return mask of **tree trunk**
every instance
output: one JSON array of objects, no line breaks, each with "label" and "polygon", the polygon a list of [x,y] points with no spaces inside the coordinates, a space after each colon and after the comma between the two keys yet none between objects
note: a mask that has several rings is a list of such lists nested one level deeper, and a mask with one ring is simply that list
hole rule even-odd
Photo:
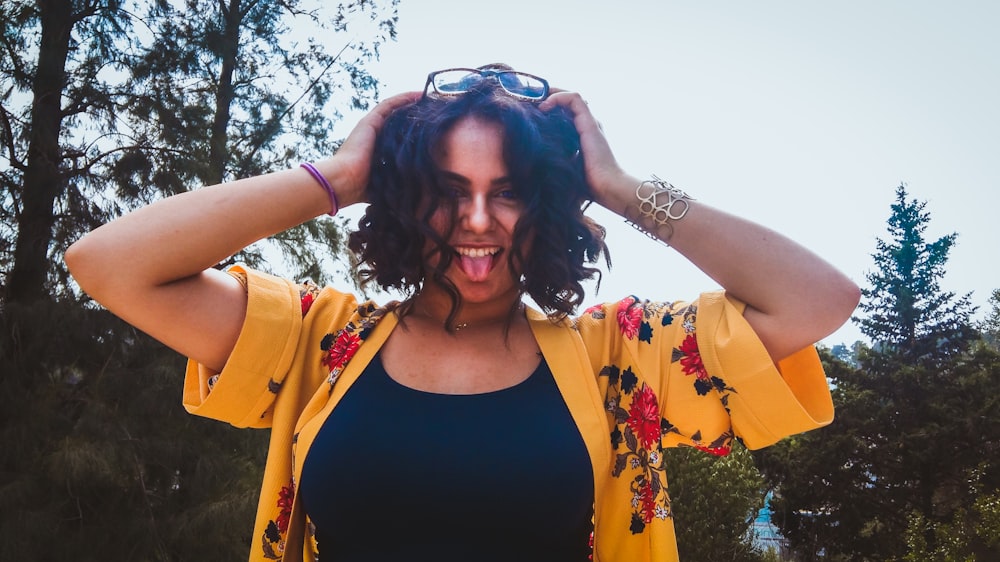
[{"label": "tree trunk", "polygon": [[49,266],[48,249],[52,239],[55,200],[65,190],[65,179],[60,172],[61,153],[59,139],[63,119],[61,97],[66,84],[66,65],[73,22],[72,0],[40,0],[38,4],[41,32],[37,71],[34,83],[27,160],[22,193],[22,206],[18,220],[18,230],[14,253],[14,264],[10,273],[5,297],[7,302],[29,303],[47,298],[46,281]]},{"label": "tree trunk", "polygon": [[231,117],[231,105],[235,97],[233,81],[238,55],[240,25],[243,14],[240,0],[230,0],[228,7],[220,0],[224,26],[221,53],[222,62],[216,96],[216,109],[211,131],[209,163],[209,176],[206,180],[209,185],[223,182],[228,156],[228,127]]}]

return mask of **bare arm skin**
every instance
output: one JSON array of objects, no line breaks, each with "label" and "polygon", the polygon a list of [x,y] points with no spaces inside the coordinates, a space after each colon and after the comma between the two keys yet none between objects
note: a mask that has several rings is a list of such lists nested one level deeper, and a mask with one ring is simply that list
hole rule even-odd
[{"label": "bare arm skin", "polygon": [[[860,300],[860,290],[852,281],[826,261],[792,240],[765,227],[716,209],[697,201],[691,201],[689,211],[682,220],[672,221],[673,233],[668,242],[672,247],[722,286],[728,293],[747,304],[744,315],[774,360],[779,360],[829,335],[845,323]],[[599,126],[579,94],[563,91],[554,94],[541,105],[543,109],[561,105],[571,110],[580,136],[588,181],[597,203],[624,217],[639,217],[635,191],[641,180],[627,174],[618,164]],[[649,232],[656,231],[656,223],[639,221]]]},{"label": "bare arm skin", "polygon": [[[211,267],[252,243],[309,220],[330,210],[328,196],[306,170],[297,168],[213,186],[164,199],[96,229],[72,245],[64,259],[81,288],[116,315],[179,352],[217,370],[222,370],[234,346],[246,315],[246,294],[237,280]],[[360,121],[334,157],[315,164],[336,190],[341,207],[364,201],[371,153],[378,130],[391,110],[416,98],[417,93],[403,93],[382,102]]]}]

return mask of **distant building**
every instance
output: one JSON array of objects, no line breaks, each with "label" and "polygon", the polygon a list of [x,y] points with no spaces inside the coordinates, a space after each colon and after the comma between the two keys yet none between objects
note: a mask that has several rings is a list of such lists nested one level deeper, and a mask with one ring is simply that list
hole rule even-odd
[{"label": "distant building", "polygon": [[785,551],[785,540],[780,534],[778,528],[772,523],[772,515],[770,507],[771,494],[769,493],[765,499],[765,505],[758,513],[752,526],[754,546],[762,550],[772,549],[780,554]]}]

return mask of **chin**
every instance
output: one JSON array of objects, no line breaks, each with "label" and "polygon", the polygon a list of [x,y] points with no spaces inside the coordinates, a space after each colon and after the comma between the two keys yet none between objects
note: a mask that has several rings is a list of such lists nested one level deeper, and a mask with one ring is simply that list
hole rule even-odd
[{"label": "chin", "polygon": [[517,283],[511,276],[504,279],[490,279],[480,282],[474,282],[464,278],[464,274],[460,273],[448,276],[460,294],[463,302],[467,304],[483,304],[500,300],[514,300],[519,298],[520,291]]},{"label": "chin", "polygon": [[515,290],[493,291],[486,291],[476,290],[468,291],[460,289],[460,293],[463,303],[468,304],[485,304],[500,301],[513,301],[519,297],[519,293]]}]

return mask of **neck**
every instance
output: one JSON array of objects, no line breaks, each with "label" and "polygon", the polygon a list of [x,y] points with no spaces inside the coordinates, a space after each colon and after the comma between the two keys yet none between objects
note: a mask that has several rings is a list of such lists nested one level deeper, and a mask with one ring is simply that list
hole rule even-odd
[{"label": "neck", "polygon": [[[492,299],[488,302],[478,303],[463,302],[458,309],[451,327],[456,331],[472,329],[478,329],[503,325],[516,318],[518,312],[523,310],[523,305],[520,301],[520,295],[515,293],[506,298]],[[412,314],[428,319],[444,328],[453,304],[447,294],[442,291],[431,291],[425,290],[412,297]]]}]

